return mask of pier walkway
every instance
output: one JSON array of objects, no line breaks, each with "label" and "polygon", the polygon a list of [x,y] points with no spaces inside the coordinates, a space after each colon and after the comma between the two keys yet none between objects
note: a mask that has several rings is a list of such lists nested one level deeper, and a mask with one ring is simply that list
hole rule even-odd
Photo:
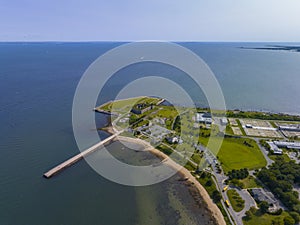
[{"label": "pier walkway", "polygon": [[46,178],[50,178],[54,175],[61,171],[67,167],[75,163],[84,157],[95,151],[98,148],[111,141],[125,130],[120,130],[122,131],[119,131],[102,141],[94,145],[80,153],[76,155],[62,163],[53,168],[47,172],[42,175]]}]

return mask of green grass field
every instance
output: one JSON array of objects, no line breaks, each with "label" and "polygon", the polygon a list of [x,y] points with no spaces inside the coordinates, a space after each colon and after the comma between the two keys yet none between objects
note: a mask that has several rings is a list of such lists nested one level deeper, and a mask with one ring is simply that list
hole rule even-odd
[{"label": "green grass field", "polygon": [[243,218],[243,224],[246,225],[259,225],[257,224],[269,225],[278,224],[283,225],[284,223],[284,218],[289,215],[288,213],[284,211],[281,215],[271,215],[267,213],[262,215],[261,214],[258,210],[257,212],[251,214],[251,218]]},{"label": "green grass field", "polygon": [[247,178],[241,180],[241,181],[244,185],[245,190],[246,189],[253,188],[261,187],[260,183],[252,176],[248,176]]},{"label": "green grass field", "polygon": [[162,109],[160,110],[159,110],[155,116],[157,117],[170,118],[175,119],[175,118],[178,114],[177,110],[174,107],[170,106],[160,106],[158,107]]},{"label": "green grass field", "polygon": [[132,105],[138,101],[142,100],[144,98],[140,97],[136,97],[138,98],[134,98],[119,100],[117,100],[113,102],[109,102],[106,104],[102,105],[99,109],[110,111],[112,108],[113,107],[115,109],[120,109],[125,107],[129,105]]},{"label": "green grass field", "polygon": [[239,212],[243,210],[244,208],[244,201],[241,197],[236,190],[235,190],[232,189],[227,191],[227,195],[234,211]]},{"label": "green grass field", "polygon": [[117,100],[113,102],[110,102],[99,107],[99,109],[103,110],[110,111],[113,109],[113,111],[119,112],[123,112],[130,111],[133,106],[134,105],[141,102],[148,103],[156,104],[160,99],[156,98],[148,97],[137,97],[135,98],[131,98],[127,99]]},{"label": "green grass field", "polygon": [[277,158],[284,158],[282,159],[286,162],[289,162],[290,160],[289,156],[288,155],[284,153],[283,155],[274,155],[270,154],[269,157],[270,159],[275,160]]},{"label": "green grass field", "polygon": [[202,157],[201,157],[200,153],[194,153],[191,157],[191,161],[192,159],[195,163],[199,164],[201,161]]},{"label": "green grass field", "polygon": [[246,136],[246,134],[243,127],[242,126],[240,121],[239,120],[239,119],[236,120],[238,124],[238,126],[240,129],[243,135]]},{"label": "green grass field", "polygon": [[[222,164],[222,167],[225,172],[235,169],[239,169],[246,168],[250,170],[258,169],[267,165],[267,163],[261,151],[255,141],[251,139],[247,138],[224,138],[222,145],[217,155]],[[208,138],[200,138],[200,142],[207,146]],[[244,144],[245,141],[253,147],[250,147]],[[212,140],[216,139],[219,137],[213,137]]]},{"label": "green grass field", "polygon": [[226,134],[233,135],[234,135],[233,130],[232,130],[230,125],[227,125],[226,128]]}]

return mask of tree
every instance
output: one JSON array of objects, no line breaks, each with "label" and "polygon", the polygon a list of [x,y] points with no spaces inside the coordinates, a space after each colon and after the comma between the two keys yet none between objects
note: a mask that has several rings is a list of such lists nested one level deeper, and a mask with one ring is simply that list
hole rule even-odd
[{"label": "tree", "polygon": [[204,177],[205,179],[207,174],[204,172],[203,171],[200,177],[204,179]]},{"label": "tree", "polygon": [[290,216],[286,216],[284,219],[284,225],[294,225],[295,224],[295,220]]},{"label": "tree", "polygon": [[296,212],[300,213],[300,204],[295,205],[293,207],[293,211],[297,211]]},{"label": "tree", "polygon": [[268,168],[263,168],[258,172],[257,176],[273,193],[276,197],[280,199],[285,206],[291,211],[295,211],[299,213],[300,211],[300,206],[299,195],[293,189],[294,184],[296,184],[300,177],[300,165],[295,163],[294,161],[286,162],[281,158],[277,158],[279,159],[275,159],[275,163],[274,163]]},{"label": "tree", "polygon": [[251,220],[252,216],[252,214],[250,210],[248,211],[246,211],[245,216],[246,214],[245,219],[247,220]]},{"label": "tree", "polygon": [[244,188],[244,184],[240,181],[237,179],[233,179],[230,181],[230,185],[231,184],[242,189]]},{"label": "tree", "polygon": [[298,224],[300,220],[300,217],[298,213],[296,212],[291,212],[289,213],[292,218],[294,219],[296,224]]},{"label": "tree", "polygon": [[220,191],[215,190],[214,192],[213,190],[212,197],[214,202],[217,203],[221,201],[222,197],[220,193],[218,192]]},{"label": "tree", "polygon": [[276,219],[272,220],[271,224],[274,225],[282,225],[282,223],[280,219],[281,218],[274,218]]},{"label": "tree", "polygon": [[247,177],[248,177],[249,173],[247,169],[245,168],[243,169],[237,170],[233,169],[233,170],[228,172],[229,179],[243,179]]},{"label": "tree", "polygon": [[264,214],[268,212],[269,205],[268,202],[264,201],[262,201],[259,205],[260,211],[263,215]]},{"label": "tree", "polygon": [[212,184],[212,182],[210,178],[209,181],[208,179],[205,185],[206,186],[211,186]]}]

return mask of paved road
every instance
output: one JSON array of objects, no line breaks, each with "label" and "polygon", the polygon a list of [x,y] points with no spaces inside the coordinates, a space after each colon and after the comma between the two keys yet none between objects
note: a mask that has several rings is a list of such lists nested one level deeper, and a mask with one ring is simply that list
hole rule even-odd
[{"label": "paved road", "polygon": [[[243,223],[241,217],[240,218],[234,210],[233,210],[232,206],[228,207],[227,208],[234,220],[236,224],[237,225],[243,225]],[[225,197],[225,199],[228,199],[227,192],[223,192],[223,194]]]},{"label": "paved road", "polygon": [[[223,199],[221,202],[222,205],[227,214],[228,217],[232,225],[236,224],[237,221],[235,220],[238,218],[234,218],[232,215],[232,213],[231,213],[229,208],[225,205],[224,200],[225,199],[227,199],[227,197],[225,193],[223,192],[222,191],[222,186],[219,186],[219,182],[217,181],[215,176],[213,175],[212,177],[214,182],[215,182],[217,188],[221,194]],[[232,219],[233,217],[234,221]]]},{"label": "paved road", "polygon": [[241,189],[235,188],[235,189],[243,199],[244,199],[245,203],[244,209],[240,212],[236,213],[236,214],[242,222],[242,218],[245,214],[247,210],[248,211],[251,207],[256,207],[257,209],[257,205],[255,201],[248,191],[245,189],[239,190]]}]

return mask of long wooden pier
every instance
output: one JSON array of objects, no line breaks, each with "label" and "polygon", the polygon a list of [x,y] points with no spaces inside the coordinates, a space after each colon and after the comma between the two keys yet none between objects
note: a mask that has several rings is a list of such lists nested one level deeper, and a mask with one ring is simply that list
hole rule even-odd
[{"label": "long wooden pier", "polygon": [[102,141],[96,144],[80,153],[76,155],[62,163],[51,169],[43,175],[46,178],[50,178],[54,175],[61,171],[67,167],[75,163],[84,157],[90,154],[96,150],[98,148],[111,141],[125,130],[120,130],[122,131],[119,131]]}]

